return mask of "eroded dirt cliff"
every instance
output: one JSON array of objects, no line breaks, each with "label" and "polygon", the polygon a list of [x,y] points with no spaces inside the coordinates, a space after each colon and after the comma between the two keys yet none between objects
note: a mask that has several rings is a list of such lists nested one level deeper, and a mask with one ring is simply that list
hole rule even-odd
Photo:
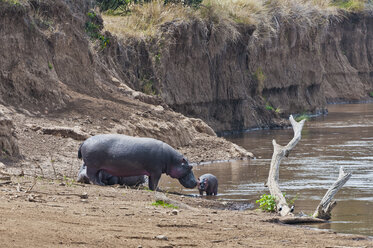
[{"label": "eroded dirt cliff", "polygon": [[[131,89],[106,62],[111,59],[98,39],[92,39],[87,31],[87,25],[94,20],[87,14],[94,6],[94,1],[50,1],[0,1],[0,36],[2,47],[0,54],[0,102],[6,118],[1,133],[8,134],[2,138],[1,145],[7,156],[11,155],[17,157],[20,153],[23,159],[16,163],[27,173],[34,173],[36,167],[38,175],[49,176],[55,174],[75,176],[80,164],[76,158],[77,149],[84,138],[101,133],[120,133],[129,135],[153,137],[166,142],[185,153],[192,162],[243,157],[251,156],[248,152],[222,138],[218,138],[213,130],[200,119],[186,117],[172,110],[160,97],[148,95]],[[115,46],[114,36],[110,42]]]},{"label": "eroded dirt cliff", "polygon": [[227,25],[209,20],[196,19],[186,20],[177,20],[163,24],[157,37],[147,40],[124,37],[120,45],[108,49],[114,61],[111,65],[119,73],[121,78],[136,89],[141,90],[150,85],[155,94],[159,94],[173,109],[186,115],[203,119],[216,131],[239,130],[257,127],[271,127],[279,125],[278,117],[286,117],[290,114],[303,113],[324,113],[328,102],[355,101],[369,98],[369,92],[373,90],[372,70],[372,51],[373,15],[369,13],[318,16],[314,14],[316,21],[311,21],[273,14],[274,30],[269,35],[261,37],[257,26],[238,24]]},{"label": "eroded dirt cliff", "polygon": [[[283,118],[290,114],[307,112],[324,113],[327,102],[363,100],[373,88],[372,77],[372,13],[321,16],[313,23],[274,14],[275,28],[266,35],[260,35],[260,26],[220,22],[213,19],[192,18],[188,20],[178,19],[160,25],[156,36],[144,38],[124,37],[118,38],[113,34],[99,30],[106,25],[94,11],[94,1],[55,1],[21,1],[17,4],[11,1],[1,1],[0,26],[3,48],[1,52],[0,75],[1,85],[0,92],[2,104],[17,112],[33,118],[61,120],[72,119],[70,126],[94,124],[87,133],[113,132],[158,138],[181,150],[187,148],[195,159],[201,156],[190,151],[201,146],[221,147],[221,142],[226,142],[223,148],[217,150],[214,155],[196,160],[222,159],[242,155],[242,151],[232,144],[216,138],[214,131],[239,130],[256,127],[271,127],[284,125]],[[98,30],[90,30],[95,24]]]}]

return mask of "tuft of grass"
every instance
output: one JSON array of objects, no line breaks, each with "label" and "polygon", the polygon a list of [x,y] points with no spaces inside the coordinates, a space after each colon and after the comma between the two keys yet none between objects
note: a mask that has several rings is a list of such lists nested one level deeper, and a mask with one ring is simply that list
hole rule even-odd
[{"label": "tuft of grass", "polygon": [[63,175],[63,181],[62,181],[65,185],[70,187],[73,186],[74,183],[76,183],[74,179],[70,178],[65,175]]},{"label": "tuft of grass", "polygon": [[148,95],[155,95],[157,94],[155,88],[154,90],[153,82],[152,80],[148,80],[144,79],[143,81],[142,92]]},{"label": "tuft of grass", "polygon": [[154,206],[161,206],[165,208],[170,208],[176,209],[180,208],[171,204],[165,203],[164,201],[160,200],[157,201],[151,204]]},{"label": "tuft of grass", "polygon": [[295,201],[298,199],[299,195],[299,193],[297,193],[295,197],[291,198],[287,198],[286,195],[286,193],[283,193],[284,198],[285,196],[286,201],[289,206],[294,205]]},{"label": "tuft of grass", "polygon": [[373,97],[373,91],[371,91],[370,93],[369,91],[369,96],[372,97]]},{"label": "tuft of grass", "polygon": [[49,62],[48,63],[48,67],[51,71],[53,69],[53,65]]},{"label": "tuft of grass", "polygon": [[271,111],[275,111],[275,110],[272,106],[267,103],[265,107],[267,111],[268,110]]},{"label": "tuft of grass", "polygon": [[253,74],[253,76],[257,83],[257,94],[262,95],[262,93],[264,86],[264,82],[266,78],[266,77],[261,68],[260,67],[256,69],[256,70]]},{"label": "tuft of grass", "polygon": [[152,37],[158,34],[158,29],[162,24],[176,20],[189,20],[192,16],[193,11],[190,7],[179,4],[169,4],[165,5],[162,1],[157,0],[141,4],[134,4],[129,7],[129,13],[123,15],[119,12],[107,12],[103,14],[104,23],[105,29],[113,33],[122,38],[124,38],[128,36],[141,38]]}]

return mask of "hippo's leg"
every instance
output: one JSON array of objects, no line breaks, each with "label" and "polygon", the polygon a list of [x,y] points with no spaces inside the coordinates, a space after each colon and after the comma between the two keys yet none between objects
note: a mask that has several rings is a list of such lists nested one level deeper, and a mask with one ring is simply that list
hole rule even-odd
[{"label": "hippo's leg", "polygon": [[218,188],[217,184],[214,189],[214,190],[213,194],[216,195],[217,195]]},{"label": "hippo's leg", "polygon": [[93,184],[104,186],[106,185],[101,181],[101,179],[99,174],[99,170],[95,169],[97,168],[88,167],[87,165],[87,175],[90,180]]},{"label": "hippo's leg", "polygon": [[203,190],[199,190],[200,195],[203,196]]},{"label": "hippo's leg", "polygon": [[151,174],[149,177],[149,189],[154,191],[155,190],[157,189],[157,186],[161,176],[161,174]]}]

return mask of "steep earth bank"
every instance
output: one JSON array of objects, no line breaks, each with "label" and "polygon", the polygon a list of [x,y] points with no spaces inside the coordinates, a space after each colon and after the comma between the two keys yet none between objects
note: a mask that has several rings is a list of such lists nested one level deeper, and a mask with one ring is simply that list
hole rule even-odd
[{"label": "steep earth bank", "polygon": [[75,175],[80,163],[76,159],[76,153],[80,142],[91,135],[102,133],[120,133],[129,135],[154,137],[166,142],[185,153],[192,162],[243,157],[252,155],[243,149],[223,139],[217,137],[214,131],[200,119],[189,118],[173,111],[161,98],[134,91],[122,82],[102,58],[107,58],[99,39],[90,38],[86,28],[93,23],[100,25],[100,19],[86,15],[94,6],[94,1],[50,1],[0,1],[0,41],[3,45],[0,54],[0,103],[2,111],[0,123],[2,128],[0,134],[0,142],[3,160],[24,157],[16,163],[26,169],[39,168],[37,174],[51,175],[56,172],[51,164],[60,170],[58,173],[71,176]]},{"label": "steep earth bank", "polygon": [[373,38],[373,17],[371,13],[345,14],[341,16],[320,17],[313,23],[289,17],[274,16],[274,31],[267,36],[261,36],[257,27],[243,24],[228,25],[207,20],[176,20],[162,25],[159,36],[145,41],[126,37],[122,33],[122,44],[109,47],[106,52],[110,55],[110,67],[116,71],[121,79],[137,90],[151,89],[155,94],[159,94],[173,109],[186,115],[203,119],[217,132],[228,130],[239,130],[257,127],[271,127],[280,125],[278,117],[287,117],[292,113],[322,113],[326,111],[326,104],[344,101],[355,101],[369,98],[369,92],[373,90]]}]

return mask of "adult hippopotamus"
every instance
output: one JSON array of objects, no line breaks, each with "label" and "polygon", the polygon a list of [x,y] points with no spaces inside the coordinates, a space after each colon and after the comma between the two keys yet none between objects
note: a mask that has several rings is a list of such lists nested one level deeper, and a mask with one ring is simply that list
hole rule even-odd
[{"label": "adult hippopotamus", "polygon": [[205,190],[206,194],[207,195],[213,195],[211,194],[217,195],[218,187],[218,181],[216,177],[214,175],[210,174],[204,174],[198,178],[198,188],[201,196]]},{"label": "adult hippopotamus", "polygon": [[[111,175],[106,172],[102,170],[98,171],[98,176],[101,182],[105,185],[113,185],[117,184],[129,186],[137,186],[144,183],[145,181],[145,175],[126,177],[119,177]],[[87,167],[83,164],[80,169],[78,174],[77,181],[78,182],[90,184],[90,181],[87,175]]]},{"label": "adult hippopotamus", "polygon": [[182,185],[187,188],[193,188],[198,184],[192,170],[192,166],[189,165],[187,160],[184,156],[167,144],[156,139],[135,137],[117,134],[103,134],[90,137],[79,146],[78,157],[83,159],[84,164],[87,168],[87,176],[92,183],[100,185],[105,185],[100,178],[99,172],[104,171],[113,176],[122,177],[145,175],[149,175],[149,189],[154,190],[156,189],[162,173],[165,173],[173,178],[177,178]]}]

